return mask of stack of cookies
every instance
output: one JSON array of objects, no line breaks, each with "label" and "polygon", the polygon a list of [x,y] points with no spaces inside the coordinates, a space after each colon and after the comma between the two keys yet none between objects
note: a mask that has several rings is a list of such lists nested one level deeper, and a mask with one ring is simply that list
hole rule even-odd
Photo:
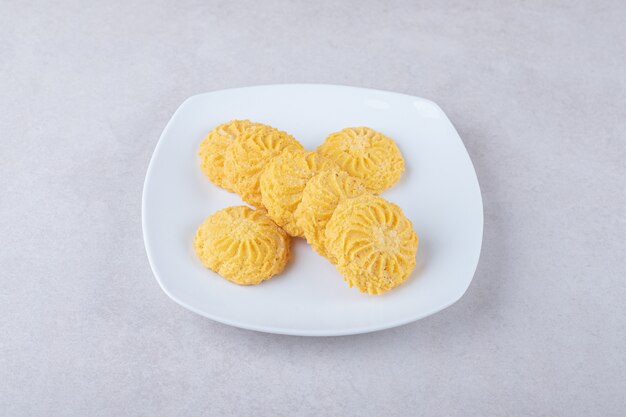
[{"label": "stack of cookies", "polygon": [[229,207],[209,216],[199,228],[194,241],[196,253],[205,266],[233,282],[243,285],[257,284],[281,272],[288,261],[290,253],[290,237],[304,237],[315,251],[334,263],[348,284],[370,294],[381,294],[405,282],[414,268],[418,239],[410,222],[399,207],[376,195],[396,184],[404,170],[404,158],[393,140],[368,127],[347,128],[329,135],[316,151],[308,151],[291,135],[269,126],[244,120],[234,120],[213,129],[200,145],[199,153],[202,170],[210,180],[220,187],[236,193],[256,210],[245,206]]}]

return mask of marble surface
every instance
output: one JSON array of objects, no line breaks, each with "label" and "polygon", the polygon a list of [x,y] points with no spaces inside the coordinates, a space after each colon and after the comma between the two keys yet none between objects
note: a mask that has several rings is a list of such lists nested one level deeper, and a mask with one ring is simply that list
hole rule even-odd
[{"label": "marble surface", "polygon": [[[392,1],[258,2],[221,1],[49,2],[7,0],[0,3],[0,337],[0,414],[4,416],[185,416],[206,415],[269,416],[380,415],[622,416],[626,407],[626,280],[626,52],[626,5],[623,1],[425,2]],[[430,98],[445,110],[463,138],[478,172],[485,206],[485,231],[482,257],[472,285],[460,301],[443,312],[410,325],[367,335],[318,339],[270,335],[228,327],[197,316],[172,302],[160,289],[152,275],[143,247],[140,218],[142,185],[149,158],[162,129],[177,106],[189,95],[230,87],[293,82],[346,84],[395,91]]]}]

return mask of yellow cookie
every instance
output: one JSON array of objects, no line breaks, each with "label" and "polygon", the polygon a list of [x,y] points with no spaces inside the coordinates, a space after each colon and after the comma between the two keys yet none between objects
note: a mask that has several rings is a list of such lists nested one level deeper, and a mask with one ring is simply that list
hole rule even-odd
[{"label": "yellow cookie", "polygon": [[404,170],[404,161],[401,153],[393,140],[374,130],[366,127],[356,127],[354,128],[347,128],[329,135],[323,144],[318,147],[318,151],[324,156],[335,161],[342,169],[351,175],[362,180],[368,191],[377,194],[393,186],[400,178]]},{"label": "yellow cookie", "polygon": [[261,194],[259,181],[262,171],[272,158],[286,150],[303,149],[302,145],[290,135],[269,126],[261,125],[249,128],[241,135],[236,138],[231,147],[226,150],[224,164],[226,176],[235,190],[242,198],[246,202],[256,207],[262,208]]},{"label": "yellow cookie", "polygon": [[314,152],[303,150],[288,150],[271,160],[262,173],[260,180],[260,187],[263,205],[267,210],[270,217],[289,234],[293,236],[303,236],[303,231],[297,224],[294,214],[302,198],[302,193],[309,179],[324,169],[336,168],[336,164]]},{"label": "yellow cookie", "polygon": [[210,180],[215,184],[232,192],[233,188],[225,175],[224,168],[224,159],[225,153],[237,137],[250,127],[256,125],[248,120],[232,120],[213,129],[201,143],[199,147],[199,153],[201,169]]},{"label": "yellow cookie", "polygon": [[302,199],[295,213],[298,226],[302,229],[307,242],[321,255],[326,257],[335,264],[335,259],[326,252],[324,243],[326,226],[340,201],[346,198],[352,198],[367,193],[361,181],[340,170],[327,170],[319,173],[310,179],[303,190]]},{"label": "yellow cookie", "polygon": [[405,282],[415,266],[418,239],[410,221],[404,215],[400,207],[381,198],[370,194],[366,194],[352,199],[346,199],[340,202],[326,228],[326,250],[337,259],[337,267],[351,287],[356,286],[360,291],[375,295],[383,293]]},{"label": "yellow cookie", "polygon": [[262,210],[254,210],[245,206],[236,206],[223,209],[208,217],[199,228],[196,234],[193,245],[197,256],[207,268],[211,269],[230,281],[242,285],[254,285],[270,278],[283,270],[290,256],[290,237],[279,227]]}]

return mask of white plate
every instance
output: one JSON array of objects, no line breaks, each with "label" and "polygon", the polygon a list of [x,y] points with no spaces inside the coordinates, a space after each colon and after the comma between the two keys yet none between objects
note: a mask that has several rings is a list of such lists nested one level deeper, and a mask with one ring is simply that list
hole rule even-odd
[{"label": "white plate", "polygon": [[[459,299],[469,286],[479,259],[483,228],[483,210],[479,186],[473,166],[460,138],[445,114],[435,103],[417,97],[382,91],[331,85],[272,85],[218,91],[189,97],[177,110],[163,132],[152,157],[144,183],[142,213],[144,239],[150,264],[161,287],[174,301],[197,313],[228,325],[274,333],[317,336],[356,334],[384,329],[408,323],[442,310]],[[243,204],[238,196],[214,186],[200,171],[197,154],[198,144],[212,128],[233,118],[248,119],[272,125],[293,134],[307,149],[315,149],[329,133],[351,126],[369,126],[395,139],[405,158],[407,169],[399,183],[382,195],[400,206],[412,221],[420,239],[416,269],[405,284],[382,296],[369,296],[349,287],[331,264],[317,254],[300,238],[295,242],[292,260],[283,273],[258,286],[246,287],[235,285],[204,268],[194,255],[192,243],[196,228],[207,216],[224,207]]]}]

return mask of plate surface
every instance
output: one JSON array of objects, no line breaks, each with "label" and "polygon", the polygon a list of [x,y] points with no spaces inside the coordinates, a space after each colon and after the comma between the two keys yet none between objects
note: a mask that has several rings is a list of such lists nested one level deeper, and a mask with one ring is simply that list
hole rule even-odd
[{"label": "plate surface", "polygon": [[[223,323],[248,329],[283,334],[321,336],[353,334],[380,330],[408,323],[442,310],[459,299],[469,286],[479,260],[483,229],[483,207],[478,181],[471,161],[459,136],[442,110],[431,101],[401,94],[343,86],[319,85],[271,85],[218,91],[189,97],[177,110],[163,132],[152,157],[144,184],[142,210],[144,240],[151,267],[162,289],[175,301],[194,312]],[[197,154],[198,145],[212,128],[234,118],[252,120],[268,124],[291,133],[309,149],[315,149],[329,133],[351,126],[369,126],[395,139],[405,158],[407,169],[400,182],[381,196],[400,205],[411,220],[420,239],[416,269],[405,284],[382,296],[368,296],[348,287],[332,264],[318,255],[301,239],[295,239],[292,260],[283,273],[258,286],[244,287],[233,284],[204,268],[194,255],[192,243],[196,228],[207,216],[224,207],[243,204],[239,197],[214,186],[200,171]]]}]

